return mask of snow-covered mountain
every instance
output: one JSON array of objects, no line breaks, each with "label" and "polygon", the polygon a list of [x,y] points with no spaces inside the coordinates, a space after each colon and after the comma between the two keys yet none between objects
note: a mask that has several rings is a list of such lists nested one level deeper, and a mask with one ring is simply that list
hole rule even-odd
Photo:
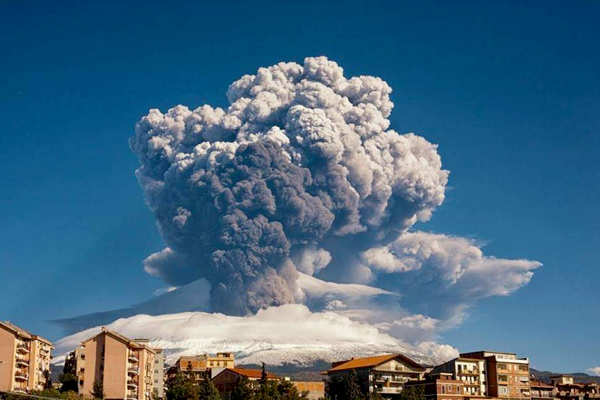
[{"label": "snow-covered mountain", "polygon": [[133,307],[82,316],[60,321],[70,335],[57,342],[55,363],[61,364],[65,354],[73,349],[82,341],[94,335],[105,326],[131,338],[149,338],[153,346],[165,349],[169,361],[174,361],[178,356],[223,351],[235,351],[238,364],[257,364],[264,362],[272,366],[292,365],[306,367],[354,357],[385,353],[403,353],[425,363],[448,359],[457,354],[454,348],[429,341],[412,344],[407,343],[390,334],[385,327],[359,316],[371,314],[360,307],[376,299],[396,299],[398,294],[365,285],[328,282],[300,272],[297,281],[297,296],[304,304],[291,304],[263,309],[253,315],[235,316],[208,312],[208,295],[210,288],[206,281],[200,280],[160,295]]},{"label": "snow-covered mountain", "polygon": [[[453,347],[427,342],[412,347],[372,325],[353,320],[343,314],[331,311],[311,312],[305,305],[291,304],[260,310],[257,314],[243,317],[229,316],[223,314],[202,312],[188,312],[155,316],[139,315],[117,320],[106,326],[131,338],[151,338],[151,345],[165,349],[170,363],[182,355],[186,355],[230,351],[235,352],[238,364],[256,364],[264,362],[272,366],[289,364],[307,368],[319,362],[328,362],[375,354],[401,352],[427,364],[453,357],[457,353]],[[98,332],[101,327],[97,326],[66,337],[56,343],[56,363],[61,363],[65,354],[73,349],[82,341]]]}]

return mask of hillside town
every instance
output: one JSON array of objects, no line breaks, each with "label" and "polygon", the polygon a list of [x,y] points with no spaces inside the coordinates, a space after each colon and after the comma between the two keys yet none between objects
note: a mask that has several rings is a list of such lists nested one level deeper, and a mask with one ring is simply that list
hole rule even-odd
[{"label": "hillside town", "polygon": [[465,353],[440,365],[424,365],[402,354],[385,354],[333,362],[330,368],[320,372],[320,380],[300,380],[271,373],[264,364],[258,369],[246,368],[236,364],[234,352],[223,352],[179,357],[172,365],[167,365],[164,350],[151,346],[150,340],[141,338],[129,338],[117,332],[104,328],[97,334],[84,340],[66,356],[62,374],[53,382],[50,372],[53,344],[48,340],[6,321],[0,323],[0,396],[7,399],[38,398],[129,400],[175,400],[312,399],[350,400],[373,399],[435,400],[583,400],[600,399],[600,383],[578,382],[571,375],[553,375],[543,381],[530,370],[530,360],[514,353],[482,350]]}]

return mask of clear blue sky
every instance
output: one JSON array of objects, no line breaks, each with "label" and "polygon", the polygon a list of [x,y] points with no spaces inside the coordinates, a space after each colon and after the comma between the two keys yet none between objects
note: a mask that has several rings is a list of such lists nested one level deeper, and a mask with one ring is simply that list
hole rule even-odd
[{"label": "clear blue sky", "polygon": [[45,320],[124,306],[146,299],[164,283],[143,273],[141,259],[164,246],[133,174],[137,161],[126,144],[136,120],[151,107],[167,108],[174,105],[225,104],[225,87],[243,74],[280,61],[301,61],[307,55],[325,55],[339,62],[349,75],[368,74],[382,77],[394,88],[392,123],[400,132],[413,131],[438,144],[445,168],[451,171],[447,200],[422,229],[477,238],[486,242],[485,253],[499,257],[536,259],[544,263],[529,284],[511,296],[491,298],[480,303],[461,327],[445,333],[441,340],[464,350],[484,348],[518,352],[531,357],[533,367],[566,371],[582,370],[600,364],[600,270],[597,257],[600,246],[600,135],[600,24],[600,1],[478,2],[351,2],[331,6],[319,2],[248,2],[244,4],[138,2],[65,3],[16,1],[0,5],[0,120],[0,282],[0,316],[55,339],[60,333]]}]

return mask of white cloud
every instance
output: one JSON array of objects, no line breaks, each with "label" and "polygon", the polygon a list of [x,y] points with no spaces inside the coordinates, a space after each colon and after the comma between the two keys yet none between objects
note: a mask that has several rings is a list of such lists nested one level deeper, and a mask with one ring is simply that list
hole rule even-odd
[{"label": "white cloud", "polygon": [[153,294],[156,296],[158,296],[162,295],[166,293],[169,293],[173,291],[178,289],[178,287],[176,286],[168,286],[170,287],[165,287],[154,290]]},{"label": "white cloud", "polygon": [[418,305],[434,315],[446,319],[455,318],[465,311],[465,306],[471,305],[481,298],[509,294],[528,283],[533,275],[533,270],[541,266],[540,262],[523,259],[505,259],[486,256],[474,241],[460,237],[422,232],[411,232],[403,234],[387,246],[372,248],[362,253],[363,266],[370,269],[373,275],[371,283],[390,290],[394,288],[403,294],[403,301],[408,305]]},{"label": "white cloud", "polygon": [[297,287],[300,293],[300,297],[319,298],[330,296],[339,296],[345,298],[351,298],[355,299],[365,297],[381,295],[394,295],[394,293],[380,288],[359,284],[348,284],[331,282],[322,280],[303,273],[298,273]]},{"label": "white cloud", "polygon": [[[289,362],[308,365],[317,360],[333,361],[355,356],[391,352],[400,352],[427,362],[441,361],[453,353],[449,346],[429,343],[410,345],[370,324],[353,320],[345,315],[331,311],[312,312],[304,305],[291,304],[260,310],[254,315],[239,317],[215,313],[191,312],[156,316],[142,315],[119,319],[107,327],[132,338],[144,337],[151,339],[152,345],[166,349],[171,361],[182,354],[195,354],[220,351],[234,351],[240,363],[255,363],[263,361],[273,365]],[[100,327],[94,327],[62,339],[56,343],[57,354],[63,354],[75,348],[77,344],[100,331]],[[55,361],[61,362],[62,356]]]},{"label": "white cloud", "polygon": [[600,366],[596,366],[598,367],[594,367],[587,369],[587,371],[590,375],[599,376],[600,376]]}]

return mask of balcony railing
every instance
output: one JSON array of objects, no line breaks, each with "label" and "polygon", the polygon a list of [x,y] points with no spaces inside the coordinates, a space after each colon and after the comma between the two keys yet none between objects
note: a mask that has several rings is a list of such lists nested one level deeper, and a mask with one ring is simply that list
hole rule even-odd
[{"label": "balcony railing", "polygon": [[130,362],[137,363],[139,360],[135,354],[130,354],[128,358]]},{"label": "balcony railing", "polygon": [[138,375],[139,373],[139,369],[137,368],[128,368],[128,373],[134,375]]},{"label": "balcony railing", "polygon": [[28,374],[24,372],[18,371],[15,374],[15,379],[23,381],[28,379]]},{"label": "balcony railing", "polygon": [[22,343],[21,343],[17,345],[17,352],[23,353],[27,353],[29,352],[29,348],[26,344]]}]

